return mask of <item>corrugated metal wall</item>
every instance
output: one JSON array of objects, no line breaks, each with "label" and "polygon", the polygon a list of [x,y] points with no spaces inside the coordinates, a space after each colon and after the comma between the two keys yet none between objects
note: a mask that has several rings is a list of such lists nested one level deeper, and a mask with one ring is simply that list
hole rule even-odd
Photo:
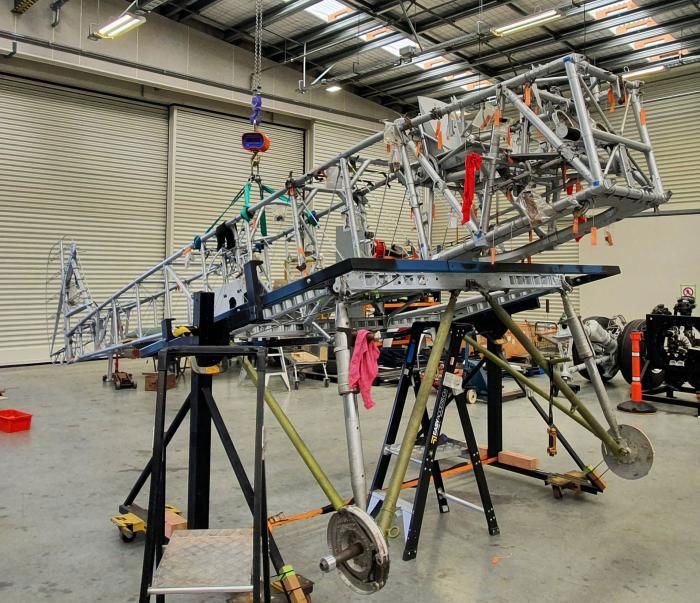
[{"label": "corrugated metal wall", "polygon": [[167,110],[161,107],[39,83],[0,76],[0,146],[3,150],[3,164],[0,170],[0,221],[3,235],[0,240],[2,262],[0,299],[0,365],[48,361],[47,310],[54,311],[60,279],[46,285],[47,257],[51,246],[63,236],[78,241],[80,256],[93,297],[101,299],[163,257],[165,242],[168,130]]},{"label": "corrugated metal wall", "polygon": [[[647,114],[647,123],[664,187],[673,191],[671,201],[661,210],[694,209],[700,208],[700,197],[698,193],[697,165],[700,154],[700,73],[689,73],[679,77],[672,70],[667,78],[652,82],[643,88],[643,99]],[[632,131],[637,132],[632,121]]]}]

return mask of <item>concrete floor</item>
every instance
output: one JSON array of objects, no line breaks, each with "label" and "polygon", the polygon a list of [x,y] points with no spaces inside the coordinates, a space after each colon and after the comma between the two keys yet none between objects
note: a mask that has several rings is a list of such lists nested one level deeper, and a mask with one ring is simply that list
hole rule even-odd
[{"label": "concrete floor", "polygon": [[[440,602],[581,601],[635,602],[644,601],[684,602],[698,600],[697,560],[700,556],[700,523],[697,519],[698,481],[698,420],[689,409],[666,407],[654,416],[620,416],[620,420],[642,427],[654,441],[657,461],[649,477],[629,483],[608,473],[609,489],[601,496],[568,494],[559,501],[541,483],[493,468],[486,470],[502,535],[490,538],[482,515],[454,505],[450,514],[441,515],[430,497],[417,561],[401,562],[401,540],[391,541],[392,569],[386,588],[372,597],[375,602],[418,601]],[[0,602],[9,603],[44,600],[59,602],[136,601],[144,540],[125,545],[109,520],[150,455],[154,394],[143,390],[144,361],[129,361],[125,367],[139,376],[139,389],[116,392],[101,383],[102,363],[62,367],[43,366],[0,370],[0,384],[8,390],[8,400],[1,404],[34,413],[32,431],[0,436]],[[349,495],[341,405],[334,389],[307,381],[298,392],[286,393],[278,382],[272,386],[278,398],[342,494]],[[327,503],[270,415],[268,426],[269,513],[296,514]],[[321,574],[317,560],[325,553],[326,516],[279,527],[275,532],[281,551],[297,570],[316,582],[314,602],[367,601],[351,593],[335,575]],[[544,469],[563,471],[575,468],[563,451],[553,459],[546,457],[546,428],[526,400],[515,400],[504,404],[505,447],[538,456]],[[215,379],[215,394],[245,463],[251,463],[254,389],[248,382],[239,387],[236,374]],[[218,442],[213,445],[212,527],[250,526],[250,518]],[[372,474],[391,404],[393,388],[375,388],[377,408],[362,413],[368,476]],[[186,487],[185,433],[176,436],[169,450],[168,502],[184,507]],[[563,416],[559,425],[588,463],[598,463],[601,454],[596,440]],[[477,502],[478,496],[473,479],[461,475],[447,479],[447,491]],[[485,442],[485,406],[470,407],[479,442]],[[183,381],[170,395],[169,417],[184,398],[187,386]],[[627,396],[628,387],[618,376],[608,390],[615,401]],[[449,409],[445,432],[457,436],[456,410]],[[591,401],[592,389],[584,386],[584,398]]]}]

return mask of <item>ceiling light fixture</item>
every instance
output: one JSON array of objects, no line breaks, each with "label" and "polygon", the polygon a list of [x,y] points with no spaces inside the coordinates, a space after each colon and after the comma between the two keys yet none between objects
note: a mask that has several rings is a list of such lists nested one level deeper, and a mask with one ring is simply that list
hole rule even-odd
[{"label": "ceiling light fixture", "polygon": [[327,92],[333,93],[342,90],[342,87],[338,85],[334,84],[329,86],[326,89]]},{"label": "ceiling light fixture", "polygon": [[550,21],[561,18],[562,14],[558,10],[552,9],[535,14],[503,26],[491,29],[492,33],[497,36],[504,36],[533,27],[538,26]]},{"label": "ceiling light fixture", "polygon": [[666,69],[666,65],[658,65],[650,67],[644,68],[638,70],[625,72],[620,75],[624,79],[632,79],[655,73],[662,71]]},{"label": "ceiling light fixture", "polygon": [[88,37],[95,40],[106,39],[114,39],[130,31],[146,22],[146,17],[138,10],[130,13],[130,9],[137,3],[134,2],[120,15],[114,18],[108,23],[96,31],[91,31]]}]

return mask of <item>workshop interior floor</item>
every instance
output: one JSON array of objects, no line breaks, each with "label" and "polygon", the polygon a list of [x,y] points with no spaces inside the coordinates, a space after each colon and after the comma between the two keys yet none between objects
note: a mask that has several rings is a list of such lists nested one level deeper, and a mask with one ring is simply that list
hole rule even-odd
[{"label": "workshop interior floor", "polygon": [[[650,475],[640,481],[625,481],[607,472],[608,490],[599,496],[567,494],[559,501],[543,483],[494,468],[486,469],[501,535],[489,537],[483,515],[453,504],[450,513],[441,515],[430,491],[417,561],[401,562],[402,539],[391,540],[391,569],[387,586],[372,597],[378,602],[415,601],[443,602],[580,601],[697,601],[697,560],[700,556],[700,522],[697,518],[698,458],[698,420],[691,409],[665,406],[651,417],[618,414],[619,420],[641,427],[655,443],[656,461]],[[0,601],[11,603],[46,599],[53,602],[136,601],[143,554],[143,537],[126,545],[110,521],[150,455],[155,393],[143,391],[142,371],[152,370],[145,361],[127,361],[124,367],[138,377],[139,389],[116,391],[101,382],[104,363],[2,369],[0,378],[9,398],[0,404],[34,413],[32,431],[0,435]],[[341,494],[350,497],[342,408],[334,386],[324,389],[319,381],[307,381],[288,394],[277,377],[270,386]],[[294,515],[328,503],[269,412],[267,422],[269,512]],[[347,588],[337,575],[324,575],[318,568],[318,559],[326,553],[327,515],[279,527],[273,532],[287,561],[315,583],[313,602],[367,601]],[[575,468],[563,449],[553,460],[546,456],[546,427],[526,399],[504,403],[505,448],[537,456],[543,469],[563,472]],[[214,393],[245,464],[251,466],[255,390],[248,380],[239,386],[237,370],[215,379]],[[211,527],[246,527],[253,524],[217,439],[213,447]],[[387,424],[394,387],[375,387],[376,408],[361,413],[368,479],[372,474]],[[186,432],[182,429],[168,449],[168,503],[186,507]],[[586,462],[596,464],[602,459],[598,442],[559,412],[557,422]],[[448,492],[478,502],[474,478],[461,474],[445,480]],[[486,442],[486,407],[482,403],[469,407],[480,444]],[[172,417],[187,392],[187,381],[169,392],[168,418]],[[628,385],[618,376],[608,389],[614,403],[628,396]],[[449,407],[444,433],[458,437],[456,409]],[[593,401],[592,388],[587,383],[582,390],[584,400]],[[200,600],[171,595],[172,602]]]}]

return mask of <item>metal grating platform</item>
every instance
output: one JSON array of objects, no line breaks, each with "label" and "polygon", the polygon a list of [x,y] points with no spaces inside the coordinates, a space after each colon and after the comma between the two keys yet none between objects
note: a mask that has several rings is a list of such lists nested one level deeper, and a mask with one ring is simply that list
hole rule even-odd
[{"label": "metal grating platform", "polygon": [[250,592],[254,589],[251,583],[252,552],[252,528],[238,529],[186,530],[175,530],[156,570],[148,593],[154,595],[163,594],[231,593]]}]

